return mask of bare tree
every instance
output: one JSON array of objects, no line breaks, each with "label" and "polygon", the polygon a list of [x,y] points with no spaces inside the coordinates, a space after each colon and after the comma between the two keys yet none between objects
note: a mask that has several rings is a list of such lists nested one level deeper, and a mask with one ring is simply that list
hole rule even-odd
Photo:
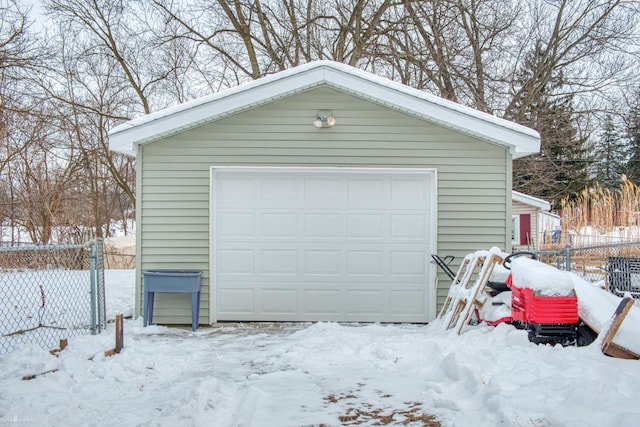
[{"label": "bare tree", "polygon": [[154,4],[165,20],[170,20],[180,25],[173,37],[181,37],[192,41],[210,52],[209,57],[217,59],[221,67],[235,77],[235,85],[246,77],[254,79],[313,60],[329,59],[357,66],[371,63],[383,35],[396,26],[393,9],[401,6],[403,2],[399,0],[388,0],[372,2],[364,0],[336,1],[302,0],[286,0],[282,2],[269,2],[258,0],[219,0],[215,2],[201,1],[189,12],[180,8],[180,4],[166,0],[154,0]]},{"label": "bare tree", "polygon": [[[561,0],[557,1],[535,0],[525,3],[496,0],[380,0],[376,1],[352,0],[286,0],[279,2],[256,0],[198,0],[186,7],[183,3],[170,0],[152,0],[155,11],[167,25],[155,35],[159,47],[178,46],[192,56],[192,63],[182,59],[174,64],[173,71],[183,68],[179,92],[184,98],[187,77],[194,86],[206,81],[209,87],[216,90],[317,59],[330,59],[373,71],[412,86],[433,92],[442,97],[517,121],[523,117],[522,107],[546,85],[553,73],[563,72],[566,84],[561,94],[597,91],[621,78],[621,72],[631,67],[614,54],[621,52],[625,43],[637,43],[635,29],[637,14],[624,0]],[[530,81],[524,83],[516,77],[529,52],[537,49],[545,54]],[[600,69],[585,70],[595,63]]]},{"label": "bare tree", "polygon": [[532,72],[527,80],[522,81],[515,76],[519,68],[514,68],[514,74],[509,77],[510,85],[509,100],[504,109],[504,117],[519,122],[524,118],[527,106],[548,89],[549,84],[558,73],[562,73],[563,85],[557,88],[557,96],[586,93],[594,93],[611,84],[616,84],[629,78],[630,64],[619,56],[625,49],[625,44],[630,43],[637,44],[637,13],[627,8],[627,2],[620,0],[593,0],[579,1],[564,0],[553,2],[529,2],[528,16],[531,20],[530,26],[521,33],[521,38],[525,42],[519,53],[518,64],[522,65],[528,53],[535,51],[537,56]]},{"label": "bare tree", "polygon": [[156,108],[163,106],[162,99],[165,94],[159,94],[157,99],[152,99],[155,93],[154,88],[167,78],[173,71],[171,63],[157,61],[153,53],[156,45],[155,34],[150,26],[154,24],[154,17],[148,15],[149,11],[145,8],[143,3],[120,0],[47,0],[45,4],[50,16],[60,23],[60,34],[68,39],[80,44],[75,51],[82,56],[92,55],[99,56],[103,62],[117,65],[120,81],[112,81],[119,87],[127,87],[145,114],[151,113],[154,102]]},{"label": "bare tree", "polygon": [[128,202],[124,208],[130,215],[135,206],[134,181],[134,159],[109,150],[107,137],[108,131],[116,119],[123,120],[119,113],[132,108],[129,87],[121,77],[118,61],[105,61],[103,56],[94,54],[94,50],[69,40],[67,32],[61,31],[57,40],[61,54],[50,64],[52,69],[40,83],[56,111],[56,131],[65,139],[68,149],[77,152],[79,178],[75,181],[80,183],[76,197],[78,209],[68,209],[67,223],[80,224],[95,231],[91,234],[101,237],[108,234],[111,219],[121,218],[126,214],[119,210],[122,195],[126,195]]},{"label": "bare tree", "polygon": [[[52,0],[46,3],[49,12],[59,23],[56,40],[60,53],[57,64],[48,75],[43,83],[49,97],[72,108],[66,125],[72,130],[69,136],[85,158],[86,175],[96,180],[89,186],[95,194],[99,182],[107,180],[122,190],[135,207],[133,160],[112,152],[108,148],[107,135],[109,128],[139,111],[147,114],[152,111],[152,104],[162,106],[185,98],[180,94],[173,95],[172,91],[157,90],[178,67],[175,63],[159,63],[151,53],[156,45],[145,10],[135,2],[86,0],[80,1]],[[94,171],[98,165],[111,176],[98,176]],[[98,201],[93,200],[95,218],[102,211],[96,208]]]},{"label": "bare tree", "polygon": [[20,103],[21,79],[25,71],[32,68],[39,55],[37,48],[27,35],[27,11],[22,9],[15,0],[0,0],[0,177],[5,166],[12,158],[20,153],[22,146],[12,143],[11,132],[15,117],[13,112],[25,109]]},{"label": "bare tree", "polygon": [[11,177],[11,165],[24,155],[29,143],[29,135],[35,132],[29,112],[34,103],[28,92],[29,85],[25,83],[25,76],[32,72],[43,57],[41,49],[30,36],[28,32],[28,9],[23,7],[16,0],[0,0],[0,196],[0,223],[9,222],[11,244],[16,236],[14,232],[17,216],[14,200],[15,190]]},{"label": "bare tree", "polygon": [[14,219],[15,223],[24,227],[28,232],[33,243],[49,243],[52,236],[53,227],[60,225],[60,218],[70,189],[77,178],[79,169],[76,154],[73,150],[69,150],[51,129],[47,118],[51,116],[45,111],[30,116],[29,126],[25,126],[23,141],[25,148],[12,160],[9,178],[9,182],[12,187],[12,203],[14,210]]},{"label": "bare tree", "polygon": [[[613,88],[640,86],[638,73],[638,3],[621,0],[533,0],[526,2],[495,0],[250,0],[136,1],[114,0],[46,0],[44,4],[52,25],[38,46],[28,34],[28,12],[15,0],[0,0],[0,191],[4,213],[23,223],[39,242],[49,238],[48,230],[58,224],[74,224],[108,236],[108,225],[116,216],[124,219],[135,207],[134,160],[108,150],[108,130],[138,114],[147,114],[167,106],[318,59],[329,59],[349,64],[455,101],[539,129],[544,144],[542,155],[518,164],[517,184],[553,198],[560,197],[548,187],[558,180],[568,183],[562,191],[573,191],[573,182],[584,177],[584,170],[571,169],[588,161],[584,148],[588,146],[591,116],[604,114],[616,104],[601,100],[621,95]],[[543,184],[534,186],[528,176]],[[55,54],[42,55],[45,47]]]}]

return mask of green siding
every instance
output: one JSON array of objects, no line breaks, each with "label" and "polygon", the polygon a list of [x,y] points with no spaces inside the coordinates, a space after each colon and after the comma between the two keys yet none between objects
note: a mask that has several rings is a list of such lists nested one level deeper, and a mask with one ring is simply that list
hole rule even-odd
[{"label": "green siding", "polygon": [[[275,166],[313,166],[431,168],[437,169],[438,231],[438,254],[456,256],[454,267],[469,252],[494,246],[506,248],[509,223],[507,215],[511,189],[510,174],[511,156],[505,147],[479,140],[371,102],[328,88],[317,88],[142,146],[138,155],[138,271],[161,268],[204,269],[200,321],[207,324],[209,309],[209,172],[212,165]],[[190,323],[189,299],[178,294],[157,296],[154,320],[160,323]],[[312,124],[317,112],[323,110],[332,111],[337,120],[335,128],[316,129]],[[442,303],[451,282],[439,270],[438,307]],[[141,286],[139,286],[137,309],[140,313]]]}]

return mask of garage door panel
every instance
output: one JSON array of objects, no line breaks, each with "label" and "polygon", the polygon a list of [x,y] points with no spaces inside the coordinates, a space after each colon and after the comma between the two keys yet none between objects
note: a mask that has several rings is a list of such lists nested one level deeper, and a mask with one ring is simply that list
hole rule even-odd
[{"label": "garage door panel", "polygon": [[276,314],[293,315],[297,314],[298,308],[298,293],[296,289],[265,289],[260,292],[261,312],[267,314]]},{"label": "garage door panel", "polygon": [[304,179],[304,203],[307,208],[334,208],[344,206],[347,199],[347,193],[344,179],[337,177],[308,177]]},{"label": "garage door panel", "polygon": [[389,240],[395,241],[410,240],[422,242],[429,238],[429,228],[432,223],[430,216],[423,213],[402,212],[390,210],[384,214],[367,211],[355,213],[345,213],[321,211],[309,212],[303,214],[290,211],[265,211],[249,212],[245,210],[219,210],[216,230],[219,240],[253,238],[255,242],[266,241],[270,239],[279,240],[304,239],[308,242],[325,239],[342,239],[350,241],[365,240]]},{"label": "garage door panel", "polygon": [[348,207],[362,209],[375,209],[385,205],[388,206],[391,201],[389,181],[383,178],[361,177],[357,178],[350,178],[348,182]]},{"label": "garage door panel", "polygon": [[391,239],[398,240],[404,239],[422,241],[428,238],[428,219],[426,215],[422,214],[391,214],[390,223],[391,221]]},{"label": "garage door panel", "polygon": [[386,294],[381,290],[349,290],[347,293],[347,313],[350,315],[373,315],[380,316],[385,314],[385,308]]},{"label": "garage door panel", "polygon": [[225,289],[219,292],[218,313],[227,320],[246,320],[247,316],[260,316],[262,320],[335,320],[335,315],[346,321],[387,321],[391,315],[395,318],[391,321],[416,321],[416,317],[423,316],[426,309],[427,298],[424,290],[412,290],[388,291],[384,289],[340,289],[344,283],[325,283],[304,290],[294,289],[251,289],[249,284],[239,285],[244,287],[236,289]]},{"label": "garage door panel", "polygon": [[320,289],[309,288],[303,291],[303,313],[310,315],[323,315],[338,316],[341,312],[342,299],[343,299],[341,290],[336,288]]},{"label": "garage door panel", "polygon": [[260,237],[264,238],[283,239],[295,239],[299,236],[298,227],[298,214],[294,212],[272,212],[268,213],[262,212],[259,215],[259,223]]},{"label": "garage door panel", "polygon": [[236,276],[245,281],[245,276],[250,275],[257,279],[262,275],[273,276],[274,280],[283,278],[279,276],[292,276],[296,280],[302,280],[306,277],[319,275],[337,277],[358,276],[379,277],[383,280],[390,281],[400,278],[404,280],[414,277],[417,282],[421,282],[426,272],[428,252],[419,250],[403,250],[407,245],[398,244],[382,249],[372,249],[370,244],[353,244],[341,249],[335,249],[326,242],[313,245],[316,249],[297,248],[293,249],[286,243],[261,245],[249,250],[243,247],[243,242],[236,242],[218,249],[218,275],[226,280],[233,280]]},{"label": "garage door panel", "polygon": [[309,213],[304,215],[304,240],[317,239],[327,239],[340,240],[345,233],[343,223],[342,215],[337,213]]},{"label": "garage door panel", "polygon": [[427,256],[426,252],[422,251],[412,251],[396,250],[391,252],[390,256],[391,262],[391,269],[390,274],[393,276],[416,276],[423,277],[426,273],[426,266],[424,262]]},{"label": "garage door panel", "polygon": [[393,178],[392,181],[391,201],[395,208],[410,209],[427,209],[430,204],[430,192],[428,191],[427,184],[423,179],[415,178]]},{"label": "garage door panel", "polygon": [[228,212],[220,213],[217,219],[219,222],[218,233],[218,237],[224,239],[246,239],[255,237],[255,217],[253,213],[235,211],[237,212]]},{"label": "garage door panel", "polygon": [[251,287],[239,288],[226,288],[218,289],[217,293],[218,299],[218,309],[221,314],[236,314],[244,316],[254,315],[255,309],[254,299],[255,289]]},{"label": "garage door panel", "polygon": [[220,274],[227,275],[252,275],[255,271],[255,263],[254,250],[250,249],[223,249],[218,252],[219,264],[217,269]]},{"label": "garage door panel", "polygon": [[354,239],[383,240],[388,236],[388,223],[389,219],[387,215],[376,213],[356,213],[347,215],[347,231],[346,238],[350,240]]},{"label": "garage door panel", "polygon": [[386,274],[388,270],[387,256],[383,250],[354,250],[350,251],[347,251],[347,269],[346,273],[350,276],[382,276]]},{"label": "garage door panel", "polygon": [[303,254],[304,260],[304,275],[322,275],[341,276],[341,252],[338,250],[305,250]]},{"label": "garage door panel", "polygon": [[372,321],[429,321],[434,316],[433,269],[429,262],[435,231],[435,178],[429,170],[419,172],[360,170],[288,169],[284,170],[223,168],[214,172],[212,193],[212,249],[215,280],[213,286],[217,299],[212,317],[219,320],[311,321],[315,320]]},{"label": "garage door panel", "polygon": [[260,271],[264,274],[271,275],[296,275],[298,272],[298,251],[289,249],[269,249],[261,251],[260,263],[261,267]]},{"label": "garage door panel", "polygon": [[300,193],[298,186],[299,179],[293,176],[277,176],[275,177],[266,177],[260,180],[261,186],[260,196],[262,201],[269,205],[273,202],[280,203],[287,203],[293,205],[299,205]]},{"label": "garage door panel", "polygon": [[236,176],[221,176],[216,179],[216,197],[219,203],[228,208],[231,207],[251,207],[255,198],[256,177]]},{"label": "garage door panel", "polygon": [[415,316],[425,312],[427,298],[425,290],[391,290],[389,297],[390,314],[394,316]]}]

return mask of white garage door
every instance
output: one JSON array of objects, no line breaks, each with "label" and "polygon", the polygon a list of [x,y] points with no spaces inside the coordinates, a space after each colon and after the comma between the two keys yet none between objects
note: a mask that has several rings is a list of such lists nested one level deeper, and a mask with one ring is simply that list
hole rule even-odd
[{"label": "white garage door", "polygon": [[435,173],[429,170],[324,169],[312,168],[212,168],[212,249],[212,321],[298,321],[425,322],[433,319],[435,310],[434,269],[429,259],[435,248]]}]

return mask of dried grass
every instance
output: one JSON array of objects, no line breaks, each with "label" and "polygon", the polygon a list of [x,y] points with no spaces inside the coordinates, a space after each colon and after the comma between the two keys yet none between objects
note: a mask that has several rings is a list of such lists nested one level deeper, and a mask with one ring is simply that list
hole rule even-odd
[{"label": "dried grass", "polygon": [[619,234],[622,241],[631,241],[640,239],[639,231],[640,219],[640,187],[632,182],[624,175],[619,189],[610,190],[597,185],[591,188],[585,188],[577,197],[564,199],[561,203],[561,218],[565,239],[569,229],[577,232],[590,228],[603,235],[615,232]]},{"label": "dried grass", "polygon": [[[332,395],[325,396],[324,400],[332,404],[339,404],[343,401],[348,407],[345,413],[339,416],[340,423],[345,426],[356,425],[371,425],[375,426],[388,425],[421,425],[425,427],[441,427],[441,423],[437,420],[435,416],[423,412],[421,402],[404,402],[404,407],[395,409],[385,408],[376,408],[373,404],[359,401],[358,396],[351,392]],[[380,394],[380,397],[385,398],[393,397],[389,394]],[[319,427],[325,427],[321,423]]]}]

